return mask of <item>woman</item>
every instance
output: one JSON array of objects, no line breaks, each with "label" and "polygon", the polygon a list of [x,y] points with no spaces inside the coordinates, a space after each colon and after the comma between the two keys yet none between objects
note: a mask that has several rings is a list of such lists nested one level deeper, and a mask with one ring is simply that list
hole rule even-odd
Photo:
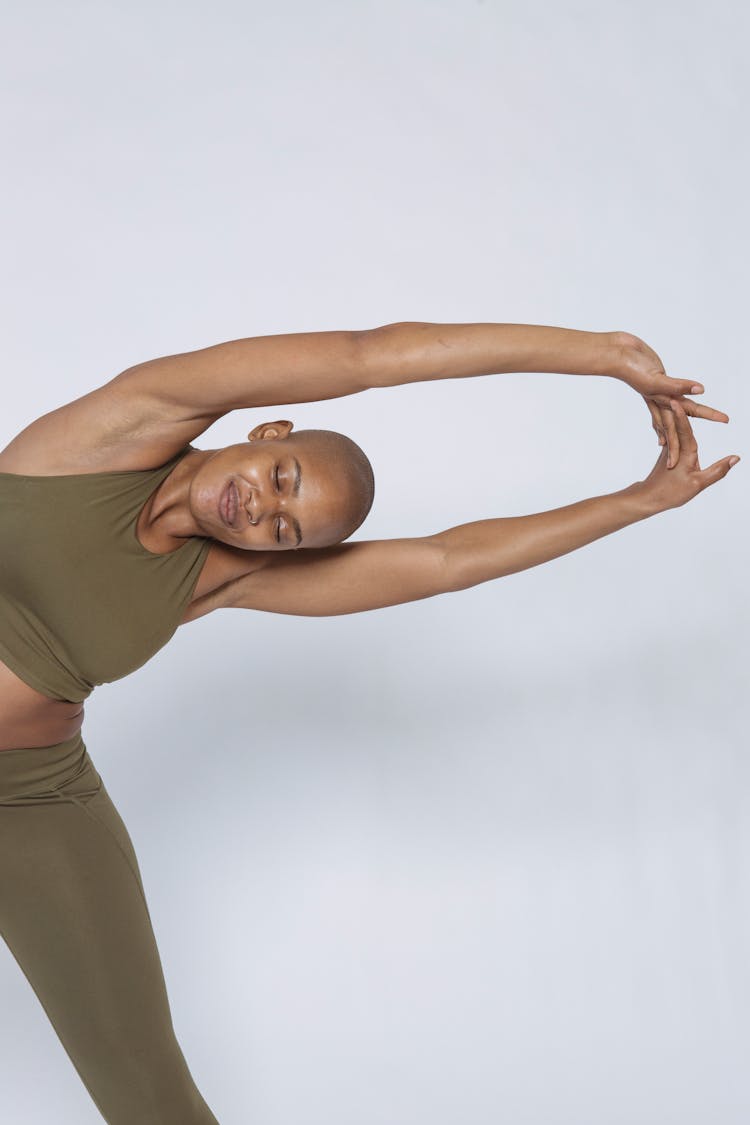
[{"label": "woman", "polygon": [[[301,615],[352,613],[456,591],[546,562],[655,513],[681,505],[726,475],[734,459],[728,456],[701,471],[688,416],[728,422],[728,415],[683,397],[704,390],[691,381],[667,377],[657,354],[636,336],[526,325],[397,323],[362,332],[304,333],[237,340],[136,365],[87,395],[36,419],[0,453],[0,930],[103,1117],[111,1125],[203,1125],[216,1120],[192,1080],[173,1029],[162,970],[132,843],[81,738],[85,699],[98,683],[114,681],[143,664],[183,624],[219,608],[238,607]],[[343,543],[363,523],[373,499],[373,474],[363,451],[343,435],[318,430],[294,431],[292,421],[261,422],[242,444],[201,451],[189,444],[223,415],[237,409],[328,399],[371,388],[504,371],[599,374],[621,379],[643,396],[663,447],[650,475],[617,492],[525,517],[485,519],[418,538]]]}]

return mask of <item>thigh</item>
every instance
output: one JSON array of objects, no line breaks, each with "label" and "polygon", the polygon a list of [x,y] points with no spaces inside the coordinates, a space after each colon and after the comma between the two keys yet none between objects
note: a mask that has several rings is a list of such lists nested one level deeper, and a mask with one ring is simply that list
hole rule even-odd
[{"label": "thigh", "polygon": [[57,797],[37,792],[37,803],[0,803],[0,932],[45,1010],[59,1038],[104,1119],[112,1125],[216,1125],[216,1120],[194,1084],[173,1028],[164,977],[136,857],[129,834],[99,775],[91,767],[67,786],[57,787]]}]

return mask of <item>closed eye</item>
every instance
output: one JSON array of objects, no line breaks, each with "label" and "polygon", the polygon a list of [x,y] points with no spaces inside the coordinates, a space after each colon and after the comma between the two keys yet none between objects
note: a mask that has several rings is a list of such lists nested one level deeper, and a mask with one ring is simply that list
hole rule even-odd
[{"label": "closed eye", "polygon": [[275,485],[278,492],[279,489],[279,465],[277,464],[274,471]]}]

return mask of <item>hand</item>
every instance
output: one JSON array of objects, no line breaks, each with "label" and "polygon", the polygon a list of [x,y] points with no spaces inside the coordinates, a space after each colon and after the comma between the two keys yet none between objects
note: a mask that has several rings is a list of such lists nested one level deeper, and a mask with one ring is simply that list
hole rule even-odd
[{"label": "hand", "polygon": [[639,483],[640,489],[646,492],[653,501],[656,512],[681,506],[712,484],[723,478],[738,458],[735,454],[724,457],[705,469],[700,469],[697,444],[685,410],[681,402],[673,398],[671,404],[672,423],[678,435],[681,454],[678,464],[669,472],[666,466],[666,445],[662,448],[658,460],[645,481]]},{"label": "hand", "polygon": [[[617,333],[619,344],[617,351],[618,358],[609,373],[626,383],[641,394],[652,416],[653,426],[659,438],[659,444],[668,446],[667,468],[674,468],[680,459],[680,436],[670,404],[671,398],[679,401],[686,415],[726,423],[730,420],[725,413],[682,397],[689,393],[703,393],[704,387],[693,380],[671,378],[666,375],[661,359],[654,350],[638,337],[627,333]],[[692,432],[688,426],[693,444]]]}]

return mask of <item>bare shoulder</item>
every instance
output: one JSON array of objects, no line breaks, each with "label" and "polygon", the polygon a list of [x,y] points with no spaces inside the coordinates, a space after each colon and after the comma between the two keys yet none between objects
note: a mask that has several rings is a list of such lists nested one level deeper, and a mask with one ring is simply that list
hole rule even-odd
[{"label": "bare shoulder", "polygon": [[152,469],[163,464],[212,425],[222,415],[192,415],[165,404],[142,392],[140,383],[132,378],[127,370],[82,396],[39,416],[16,435],[0,453],[0,472],[34,475],[69,475],[102,472]]}]

